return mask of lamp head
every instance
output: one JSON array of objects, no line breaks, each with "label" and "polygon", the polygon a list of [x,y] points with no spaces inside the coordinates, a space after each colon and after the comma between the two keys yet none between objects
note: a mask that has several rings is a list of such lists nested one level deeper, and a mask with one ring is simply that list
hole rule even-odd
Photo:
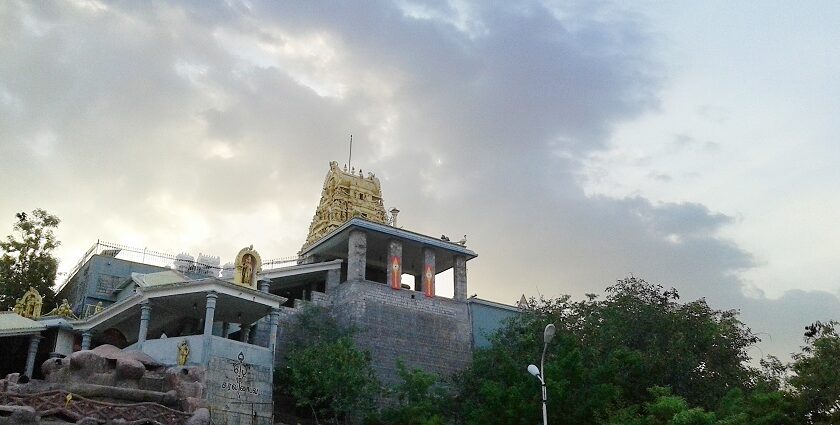
[{"label": "lamp head", "polygon": [[541,376],[540,375],[540,371],[538,367],[536,365],[532,364],[527,367],[528,372],[534,376],[537,377]]},{"label": "lamp head", "polygon": [[556,331],[556,329],[555,325],[550,323],[545,327],[544,334],[544,343],[547,344],[552,340],[555,335]]}]

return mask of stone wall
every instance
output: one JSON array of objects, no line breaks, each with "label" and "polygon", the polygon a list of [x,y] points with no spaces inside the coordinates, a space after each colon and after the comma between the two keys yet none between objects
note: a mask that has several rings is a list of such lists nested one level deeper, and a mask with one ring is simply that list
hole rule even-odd
[{"label": "stone wall", "polygon": [[[443,297],[426,297],[423,293],[405,289],[395,290],[384,284],[369,281],[343,282],[326,294],[318,292],[312,292],[312,303],[327,307],[340,324],[356,329],[355,338],[359,348],[370,352],[374,369],[382,382],[391,384],[399,382],[396,367],[397,360],[401,358],[407,366],[419,368],[445,377],[466,368],[471,358],[472,342],[472,328],[467,303]],[[284,358],[289,349],[288,329],[296,324],[296,318],[306,302],[295,302],[295,308],[284,307],[280,309],[277,345],[275,360],[277,366],[282,367]]]},{"label": "stone wall", "polygon": [[356,340],[360,348],[371,352],[373,366],[383,384],[400,382],[396,370],[396,363],[399,358],[409,367],[416,367],[446,377],[467,367],[471,357],[471,326],[467,304],[453,299],[438,297],[429,298],[418,292],[409,290],[395,290],[386,285],[369,281],[343,282],[331,296],[332,310],[339,322],[357,328]]}]

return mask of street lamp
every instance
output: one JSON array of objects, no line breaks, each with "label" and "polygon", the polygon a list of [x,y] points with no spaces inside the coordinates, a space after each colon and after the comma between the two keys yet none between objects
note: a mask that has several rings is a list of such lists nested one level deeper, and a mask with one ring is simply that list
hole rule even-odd
[{"label": "street lamp", "polygon": [[546,406],[547,396],[545,380],[545,375],[544,362],[546,350],[549,343],[555,335],[556,329],[554,324],[548,324],[544,330],[544,346],[542,354],[540,368],[538,368],[532,364],[527,367],[528,372],[537,378],[541,382],[542,399],[543,424],[548,425],[547,416],[547,408]]}]

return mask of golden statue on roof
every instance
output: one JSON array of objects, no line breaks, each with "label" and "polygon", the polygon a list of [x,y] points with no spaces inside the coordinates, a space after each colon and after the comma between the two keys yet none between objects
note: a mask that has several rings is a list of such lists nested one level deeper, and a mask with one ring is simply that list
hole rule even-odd
[{"label": "golden statue on roof", "polygon": [[355,168],[341,170],[337,162],[332,161],[324,183],[320,201],[310,226],[309,233],[302,248],[306,248],[328,233],[354,217],[360,217],[378,223],[387,224],[386,212],[383,203],[380,181],[373,173],[369,172],[365,175],[360,168],[357,174]]},{"label": "golden statue on roof", "polygon": [[67,299],[64,298],[61,304],[47,314],[47,316],[55,316],[62,317],[66,319],[79,319],[73,312]]},{"label": "golden statue on roof", "polygon": [[28,291],[19,299],[16,302],[13,311],[21,316],[33,319],[38,319],[41,315],[41,311],[43,303],[43,299],[35,288],[30,287]]}]

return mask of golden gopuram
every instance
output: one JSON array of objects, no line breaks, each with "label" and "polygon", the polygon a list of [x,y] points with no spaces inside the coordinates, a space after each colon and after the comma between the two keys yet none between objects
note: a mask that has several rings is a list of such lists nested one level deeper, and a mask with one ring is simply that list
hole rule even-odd
[{"label": "golden gopuram", "polygon": [[310,226],[308,235],[302,249],[306,248],[323,236],[353,217],[360,217],[378,223],[386,224],[387,220],[386,212],[383,204],[380,181],[373,173],[368,172],[366,177],[360,168],[357,173],[355,168],[341,170],[337,162],[332,161],[324,183],[320,201]]}]

